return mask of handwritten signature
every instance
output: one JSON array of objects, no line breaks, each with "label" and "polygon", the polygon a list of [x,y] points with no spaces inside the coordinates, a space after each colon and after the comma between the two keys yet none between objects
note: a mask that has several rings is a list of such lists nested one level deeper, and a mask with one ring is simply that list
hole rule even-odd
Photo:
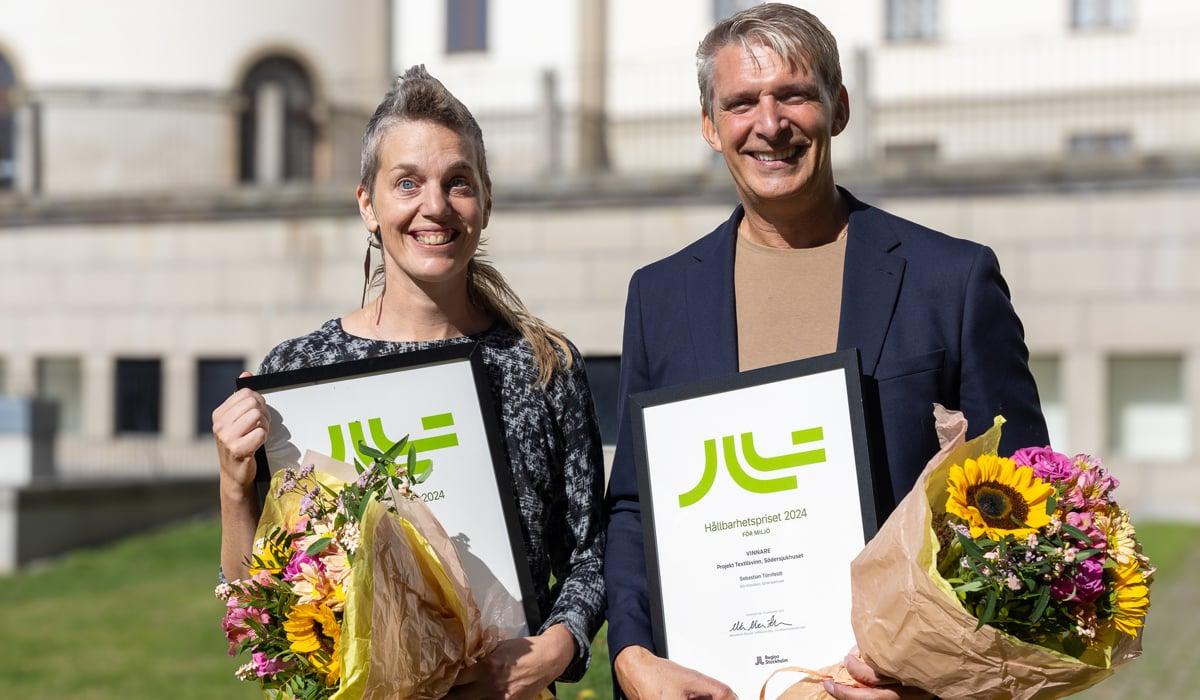
[{"label": "handwritten signature", "polygon": [[783,627],[792,627],[791,623],[779,619],[773,614],[765,620],[758,618],[750,618],[746,620],[741,620],[735,621],[730,629],[730,632],[751,631],[757,631],[766,630]]}]

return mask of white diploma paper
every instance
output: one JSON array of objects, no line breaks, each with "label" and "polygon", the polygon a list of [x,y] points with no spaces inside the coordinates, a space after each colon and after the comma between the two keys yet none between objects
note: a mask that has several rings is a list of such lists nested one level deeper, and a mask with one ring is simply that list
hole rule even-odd
[{"label": "white diploma paper", "polygon": [[[850,564],[865,542],[845,373],[841,369],[642,408],[667,653],[670,659],[723,681],[741,698],[757,698],[762,682],[777,668],[792,665],[818,668],[841,659],[855,643],[850,624]],[[785,676],[771,685],[772,698],[790,683]]]}]

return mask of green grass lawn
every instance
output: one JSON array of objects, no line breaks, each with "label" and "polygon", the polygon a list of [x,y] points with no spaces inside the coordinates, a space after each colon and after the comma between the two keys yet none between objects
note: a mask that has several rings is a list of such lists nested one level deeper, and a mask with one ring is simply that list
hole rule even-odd
[{"label": "green grass lawn", "polygon": [[[0,660],[0,684],[4,697],[29,699],[172,698],[177,700],[260,697],[250,685],[234,680],[232,672],[239,662],[228,657],[218,623],[222,605],[213,597],[220,534],[216,522],[209,519],[130,539],[106,548],[80,552],[14,576],[0,578],[0,638],[4,652]],[[1200,541],[1200,526],[1150,523],[1138,527],[1146,550],[1160,569],[1156,586],[1169,585],[1182,558]],[[594,644],[592,669],[582,683],[559,686],[560,699],[610,698],[611,688],[604,630]]]}]

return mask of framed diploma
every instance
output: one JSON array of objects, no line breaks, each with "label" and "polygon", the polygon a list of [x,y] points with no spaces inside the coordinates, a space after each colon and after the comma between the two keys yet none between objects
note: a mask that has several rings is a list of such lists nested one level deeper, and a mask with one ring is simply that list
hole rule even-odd
[{"label": "framed diploma", "polygon": [[431,471],[427,479],[414,489],[429,506],[455,544],[485,623],[495,624],[508,637],[525,636],[538,629],[541,622],[522,536],[512,483],[486,373],[474,342],[239,379],[238,387],[249,387],[264,395],[272,421],[265,446],[258,453],[259,482],[269,480],[271,473],[297,464],[307,450],[344,462],[369,464],[371,459],[359,451],[362,444],[383,451],[405,436],[416,453],[416,471]]},{"label": "framed diploma", "polygon": [[740,698],[755,697],[773,670],[792,665],[817,668],[840,659],[852,646],[850,564],[877,528],[857,351],[849,350],[707,381],[630,396],[655,644],[662,655],[728,684]]}]

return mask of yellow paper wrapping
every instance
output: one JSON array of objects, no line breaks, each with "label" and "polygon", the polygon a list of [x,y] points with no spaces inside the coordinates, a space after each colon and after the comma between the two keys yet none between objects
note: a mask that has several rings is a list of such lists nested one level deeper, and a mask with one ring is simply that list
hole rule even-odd
[{"label": "yellow paper wrapping", "polygon": [[1141,655],[1141,639],[1115,634],[1081,660],[1019,640],[988,625],[976,631],[977,620],[960,605],[951,587],[936,571],[938,543],[931,527],[935,511],[944,511],[947,479],[951,465],[997,450],[1003,420],[999,418],[985,434],[966,442],[967,423],[963,415],[935,405],[935,421],[942,450],[926,465],[916,484],[852,564],[852,625],[863,658],[882,673],[945,698],[1058,698],[1081,691],[1107,678],[1117,667]]},{"label": "yellow paper wrapping", "polygon": [[[483,627],[460,560],[450,539],[426,505],[418,499],[399,498],[395,515],[377,500],[370,503],[360,524],[361,542],[352,565],[344,610],[340,654],[342,680],[333,700],[392,700],[396,698],[431,700],[445,696],[461,669],[484,658],[500,641],[496,629]],[[256,539],[266,536],[273,527],[288,528],[298,520],[301,495],[292,492],[276,497],[282,473],[275,474],[256,532]],[[346,476],[340,467],[328,464],[330,459],[308,453],[303,462]],[[337,491],[347,482],[324,471],[315,471],[312,478]],[[554,698],[546,690],[538,698]]]}]

